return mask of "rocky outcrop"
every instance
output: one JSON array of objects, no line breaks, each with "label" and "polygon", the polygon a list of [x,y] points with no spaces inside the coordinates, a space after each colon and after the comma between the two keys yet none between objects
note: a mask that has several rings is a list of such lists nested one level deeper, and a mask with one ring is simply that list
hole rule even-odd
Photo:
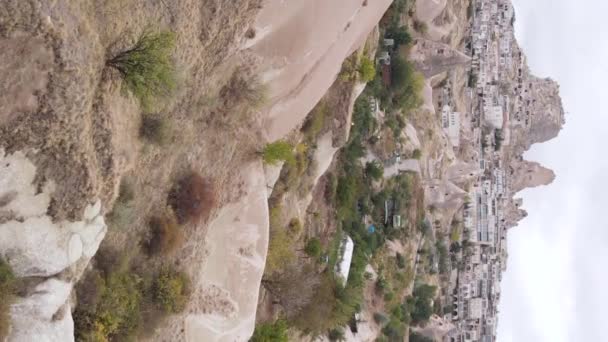
[{"label": "rocky outcrop", "polygon": [[527,188],[538,187],[538,186],[547,185],[553,182],[555,178],[555,173],[551,170],[542,166],[540,163],[523,160],[524,161],[512,163],[511,168],[511,190],[515,193]]},{"label": "rocky outcrop", "polygon": [[244,194],[240,200],[223,208],[216,219],[209,225],[207,257],[199,271],[201,275],[199,283],[194,285],[196,290],[189,304],[188,312],[183,321],[179,320],[176,324],[184,327],[185,341],[201,341],[218,342],[247,341],[253,332],[260,284],[264,269],[268,244],[268,231],[269,221],[265,179],[261,163],[258,161],[245,167]]},{"label": "rocky outcrop", "polygon": [[24,153],[18,152],[7,155],[0,149],[0,256],[10,264],[16,276],[21,278],[34,277],[43,280],[23,297],[19,297],[11,308],[12,326],[9,341],[72,341],[74,337],[69,298],[72,287],[82,271],[81,265],[85,265],[96,252],[106,232],[106,226],[101,211],[101,204],[99,200],[92,205],[86,206],[83,221],[54,221],[47,213],[54,186],[52,180],[40,185],[40,190],[35,182],[36,168]]},{"label": "rocky outcrop", "polygon": [[359,0],[330,1],[320,0],[289,2],[279,0],[270,0],[265,3],[255,23],[256,38],[249,49],[262,60],[263,80],[270,85],[271,100],[266,117],[266,133],[269,140],[275,140],[281,138],[299,124],[327,91],[339,73],[343,60],[363,44],[367,36],[378,22],[392,1],[388,0],[363,1]]}]

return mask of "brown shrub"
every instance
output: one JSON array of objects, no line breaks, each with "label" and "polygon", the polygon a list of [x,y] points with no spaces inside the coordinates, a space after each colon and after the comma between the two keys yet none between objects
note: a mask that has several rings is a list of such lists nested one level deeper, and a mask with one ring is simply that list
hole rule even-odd
[{"label": "brown shrub", "polygon": [[193,172],[179,181],[177,185],[171,193],[169,200],[170,205],[174,209],[177,219],[180,224],[191,223],[195,223],[207,220],[216,202],[214,191],[212,184],[197,173]]},{"label": "brown shrub", "polygon": [[155,216],[150,219],[149,225],[151,232],[151,237],[147,244],[147,250],[149,255],[161,254],[165,255],[171,253],[181,246],[184,240],[182,230],[179,226],[174,215],[170,213],[167,213],[161,216]]}]

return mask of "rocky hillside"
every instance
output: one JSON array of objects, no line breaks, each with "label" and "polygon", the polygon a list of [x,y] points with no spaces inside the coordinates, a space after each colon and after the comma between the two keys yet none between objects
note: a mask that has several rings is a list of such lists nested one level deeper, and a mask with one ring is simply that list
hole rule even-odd
[{"label": "rocky hillside", "polygon": [[[91,3],[29,1],[4,1],[0,6],[0,60],[0,148],[3,168],[0,174],[0,257],[8,263],[19,284],[11,303],[9,340],[67,341],[86,338],[94,335],[115,340],[133,334],[153,340],[228,341],[247,339],[253,331],[258,289],[265,263],[269,222],[264,169],[258,153],[266,142],[282,138],[299,125],[335,80],[345,58],[361,47],[391,1],[345,1],[338,6],[325,1],[290,3],[254,0],[232,1],[138,2],[126,0],[107,0]],[[124,75],[108,61],[129,50],[148,34],[170,31],[175,43],[169,58],[176,83],[169,95],[147,107],[125,86]],[[103,305],[117,298],[111,297],[130,283],[144,292],[125,292],[129,310],[145,305],[149,295],[159,301],[159,282],[167,267],[187,275],[189,300],[176,310],[152,305],[138,323]],[[203,178],[206,213],[194,220],[182,219],[173,195],[194,173]],[[162,257],[149,253],[158,236],[158,222],[169,222],[175,211],[186,239],[172,251],[160,247]],[[164,223],[161,229],[175,229]],[[179,314],[167,316],[165,310]]]}]

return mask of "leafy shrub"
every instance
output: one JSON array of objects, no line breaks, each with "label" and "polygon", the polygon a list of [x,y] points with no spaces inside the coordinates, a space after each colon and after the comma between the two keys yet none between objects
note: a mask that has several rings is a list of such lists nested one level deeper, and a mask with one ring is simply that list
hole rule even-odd
[{"label": "leafy shrub", "polygon": [[179,226],[175,217],[172,213],[166,213],[162,215],[153,217],[149,220],[149,225],[151,233],[151,237],[147,244],[147,250],[149,255],[160,254],[165,255],[173,252],[183,244],[184,239],[181,227]]},{"label": "leafy shrub", "polygon": [[197,223],[208,219],[212,209],[216,205],[216,200],[212,184],[196,172],[193,172],[180,180],[170,194],[169,202],[176,215],[178,223],[182,224],[189,223]]},{"label": "leafy shrub", "polygon": [[15,278],[10,265],[0,258],[0,340],[4,340],[8,335],[10,328],[10,316],[9,312],[11,303],[15,293]]},{"label": "leafy shrub", "polygon": [[318,238],[314,238],[310,239],[307,243],[305,247],[305,252],[310,256],[315,258],[319,257],[322,251],[322,247],[320,242]]},{"label": "leafy shrub", "polygon": [[167,267],[164,267],[160,272],[158,276],[154,282],[152,290],[154,299],[158,306],[166,313],[178,313],[184,310],[191,290],[190,280],[186,273],[173,271]]},{"label": "leafy shrub", "polygon": [[264,163],[271,165],[275,165],[282,161],[289,162],[294,162],[295,160],[293,152],[293,146],[287,142],[282,140],[280,140],[275,142],[267,144],[261,152]]},{"label": "leafy shrub", "polygon": [[162,146],[166,145],[172,140],[173,136],[173,131],[168,119],[156,114],[147,114],[143,116],[142,121],[140,129],[140,136],[149,142],[157,145]]},{"label": "leafy shrub", "polygon": [[365,56],[361,58],[358,69],[360,79],[364,82],[368,82],[374,79],[376,75],[376,72],[374,64],[368,57]]},{"label": "leafy shrub", "polygon": [[139,38],[133,47],[120,53],[106,62],[107,65],[115,69],[121,74],[125,86],[139,101],[145,111],[150,111],[156,103],[158,98],[167,98],[174,90],[176,86],[175,71],[171,59],[171,53],[175,45],[175,35],[171,32],[166,32],[154,33],[146,31]]},{"label": "leafy shrub", "polygon": [[412,154],[412,158],[416,159],[420,159],[422,155],[422,153],[420,149],[415,149]]},{"label": "leafy shrub", "polygon": [[257,325],[253,334],[249,342],[288,342],[287,330],[288,328],[286,321],[282,320],[278,320],[273,323],[266,323]]},{"label": "leafy shrub", "polygon": [[414,20],[413,25],[414,30],[420,33],[425,34],[427,33],[428,29],[428,27],[426,23],[420,20],[416,20],[418,19]]}]

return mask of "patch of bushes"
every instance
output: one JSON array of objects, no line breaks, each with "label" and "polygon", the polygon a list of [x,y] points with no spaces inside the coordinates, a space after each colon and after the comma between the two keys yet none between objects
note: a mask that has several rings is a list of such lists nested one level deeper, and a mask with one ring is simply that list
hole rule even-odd
[{"label": "patch of bushes", "polygon": [[0,258],[0,340],[4,340],[8,335],[10,328],[10,306],[14,298],[16,288],[15,283],[15,277],[9,264]]},{"label": "patch of bushes", "polygon": [[286,321],[280,319],[273,323],[258,324],[255,329],[254,333],[249,342],[288,342],[288,338],[287,331],[288,327]]},{"label": "patch of bushes", "polygon": [[185,273],[175,271],[165,266],[159,273],[158,277],[155,279],[152,290],[155,301],[162,310],[167,313],[178,313],[184,310],[191,291],[191,286],[189,277]]},{"label": "patch of bushes", "polygon": [[422,75],[416,71],[414,66],[411,62],[398,57],[392,59],[391,65],[392,79],[392,85],[391,85],[393,93],[392,103],[400,108],[405,112],[413,109],[417,107],[422,103],[422,99],[420,93],[424,85],[424,79]]},{"label": "patch of bushes", "polygon": [[175,213],[178,223],[182,224],[191,223],[197,223],[201,221],[206,221],[209,217],[213,208],[216,204],[216,200],[213,185],[199,174],[195,172],[192,172],[180,180],[172,191],[169,197],[169,202]]},{"label": "patch of bushes", "polygon": [[275,142],[267,144],[261,152],[262,158],[265,163],[271,165],[275,165],[283,161],[288,162],[295,162],[293,151],[293,147],[290,143],[280,140]]},{"label": "patch of bushes", "polygon": [[171,142],[173,138],[173,130],[171,125],[168,119],[157,114],[145,114],[142,118],[142,122],[140,128],[140,136],[149,142],[155,144],[159,146],[164,146]]},{"label": "patch of bushes", "polygon": [[280,206],[270,207],[270,230],[269,243],[265,269],[265,275],[271,275],[282,270],[294,260],[295,256],[293,246],[294,240],[294,235],[291,230],[281,224],[281,220],[282,210]]},{"label": "patch of bushes", "polygon": [[104,277],[95,272],[89,273],[77,290],[80,302],[74,313],[74,319],[76,339],[82,341],[106,341],[118,339],[126,340],[133,339],[141,322],[141,308],[143,288],[141,278],[127,270],[116,269],[110,272]]},{"label": "patch of bushes", "polygon": [[344,330],[343,328],[334,328],[329,331],[328,336],[329,340],[333,342],[341,342],[346,341]]},{"label": "patch of bushes", "polygon": [[157,254],[166,255],[171,253],[183,245],[184,239],[182,229],[179,225],[175,217],[171,212],[168,212],[159,216],[152,217],[149,222],[149,225],[151,236],[147,244],[147,251],[149,255],[155,255]]},{"label": "patch of bushes", "polygon": [[167,99],[176,88],[176,81],[175,72],[171,58],[171,53],[175,45],[175,35],[171,32],[166,31],[158,33],[146,31],[139,38],[133,47],[120,53],[106,62],[107,65],[115,69],[121,74],[124,83],[125,89],[131,92],[139,101],[145,111],[150,111],[158,103],[158,99],[163,98]]},{"label": "patch of bushes", "polygon": [[430,285],[425,284],[415,287],[413,293],[413,297],[409,299],[409,303],[412,309],[411,312],[412,323],[417,324],[428,321],[428,320],[433,313],[433,308],[431,304],[432,301],[435,296],[436,287]]},{"label": "patch of bushes", "polygon": [[376,75],[376,71],[375,67],[374,62],[364,55],[359,62],[358,71],[360,80],[366,83],[369,82],[374,79]]},{"label": "patch of bushes", "polygon": [[303,125],[301,130],[304,134],[308,142],[313,143],[318,139],[320,133],[324,128],[327,115],[327,105],[325,101],[321,100],[317,105],[312,111]]},{"label": "patch of bushes", "polygon": [[264,106],[268,100],[268,87],[260,81],[260,79],[255,75],[253,75],[242,67],[240,67],[235,70],[227,84],[220,90],[220,97],[227,108],[234,104],[246,105],[251,109],[257,110]]},{"label": "patch of bushes", "polygon": [[322,247],[319,239],[315,237],[315,238],[310,239],[307,243],[305,247],[305,251],[310,257],[317,258],[319,257],[322,251]]},{"label": "patch of bushes", "polygon": [[409,341],[412,342],[435,342],[435,340],[433,339],[420,334],[414,331],[411,331],[409,335]]}]

